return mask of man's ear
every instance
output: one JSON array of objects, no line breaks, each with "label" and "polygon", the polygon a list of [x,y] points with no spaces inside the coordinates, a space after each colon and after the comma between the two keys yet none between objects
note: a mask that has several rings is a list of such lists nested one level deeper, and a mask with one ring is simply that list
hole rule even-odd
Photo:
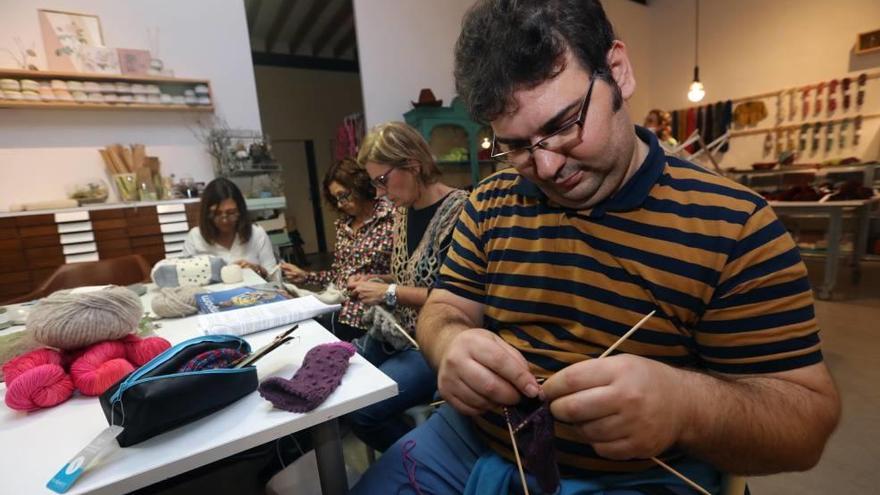
[{"label": "man's ear", "polygon": [[615,40],[607,55],[607,64],[611,72],[612,77],[620,89],[622,98],[627,101],[634,93],[636,86],[635,78],[632,66],[628,57],[626,46],[621,40]]}]

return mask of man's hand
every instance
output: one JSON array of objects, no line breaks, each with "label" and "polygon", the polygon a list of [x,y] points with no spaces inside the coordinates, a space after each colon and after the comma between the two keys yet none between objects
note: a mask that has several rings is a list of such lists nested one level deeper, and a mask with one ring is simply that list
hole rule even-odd
[{"label": "man's hand", "polygon": [[356,287],[359,283],[368,281],[374,278],[379,278],[379,275],[363,274],[354,274],[349,277],[347,281],[347,289],[352,290]]},{"label": "man's hand", "polygon": [[440,393],[456,410],[466,415],[477,415],[500,405],[513,405],[519,402],[521,395],[535,397],[539,395],[540,388],[525,359],[520,353],[495,334],[484,329],[475,328],[462,331],[449,341],[439,365],[438,386]]},{"label": "man's hand", "polygon": [[656,456],[675,444],[686,425],[690,406],[686,371],[676,369],[659,362],[633,355],[619,355],[606,358],[586,360],[567,367],[555,374],[545,382],[543,390],[550,404],[552,414],[558,420],[573,424],[581,434],[582,441],[591,444],[599,455],[609,459],[622,460]]},{"label": "man's hand", "polygon": [[307,272],[296,265],[284,262],[281,262],[281,269],[283,273],[284,278],[289,280],[296,284],[304,282],[307,275]]},{"label": "man's hand", "polygon": [[361,281],[353,285],[350,285],[350,293],[352,298],[359,300],[368,305],[377,305],[383,303],[385,294],[389,284],[379,282]]}]

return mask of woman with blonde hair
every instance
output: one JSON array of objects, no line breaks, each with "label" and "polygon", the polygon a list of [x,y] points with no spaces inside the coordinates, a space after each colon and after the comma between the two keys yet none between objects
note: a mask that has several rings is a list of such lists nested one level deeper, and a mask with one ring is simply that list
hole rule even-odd
[{"label": "woman with blonde hair", "polygon": [[445,185],[426,141],[415,129],[401,122],[391,122],[373,128],[363,142],[358,157],[359,164],[365,168],[377,193],[391,201],[398,211],[394,219],[391,273],[383,276],[367,275],[351,277],[348,286],[352,296],[369,305],[380,305],[394,316],[399,325],[378,324],[378,317],[367,335],[356,341],[361,354],[398,383],[398,396],[350,414],[353,430],[360,439],[376,450],[384,451],[412,428],[411,424],[401,416],[410,407],[430,401],[436,391],[436,374],[402,331],[414,336],[418,311],[427,299],[429,288],[433,286],[451,241],[452,232],[467,198],[467,192]]}]

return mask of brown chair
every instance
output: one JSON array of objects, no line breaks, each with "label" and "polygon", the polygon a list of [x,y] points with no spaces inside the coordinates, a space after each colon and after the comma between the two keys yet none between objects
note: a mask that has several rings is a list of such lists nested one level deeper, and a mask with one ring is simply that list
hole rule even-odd
[{"label": "brown chair", "polygon": [[58,290],[93,285],[106,285],[111,284],[123,286],[142,282],[149,281],[151,268],[147,261],[140,255],[135,254],[93,262],[86,262],[66,264],[61,266],[45,281],[37,288],[29,293],[3,303],[10,304],[32,300],[44,297]]}]

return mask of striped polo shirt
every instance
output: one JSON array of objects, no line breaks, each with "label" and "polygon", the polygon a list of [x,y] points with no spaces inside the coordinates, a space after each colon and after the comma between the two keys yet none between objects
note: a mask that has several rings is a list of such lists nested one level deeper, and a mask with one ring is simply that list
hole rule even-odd
[{"label": "striped polo shirt", "polygon": [[[484,325],[524,355],[536,377],[547,377],[568,365],[598,356],[646,314],[655,309],[658,313],[615,351],[636,354],[672,365],[735,375],[770,373],[802,367],[823,361],[808,276],[794,242],[765,200],[749,189],[687,161],[665,155],[653,133],[636,126],[637,137],[650,145],[649,154],[634,176],[611,197],[590,210],[577,211],[554,206],[536,186],[510,168],[484,179],[470,196],[455,231],[452,244],[436,286],[484,305]],[[642,470],[654,467],[651,461],[613,461],[599,457],[588,444],[581,444],[574,429],[557,421],[555,445],[561,473],[567,477]],[[507,459],[513,458],[506,424],[499,410],[474,419],[491,448]]]}]

